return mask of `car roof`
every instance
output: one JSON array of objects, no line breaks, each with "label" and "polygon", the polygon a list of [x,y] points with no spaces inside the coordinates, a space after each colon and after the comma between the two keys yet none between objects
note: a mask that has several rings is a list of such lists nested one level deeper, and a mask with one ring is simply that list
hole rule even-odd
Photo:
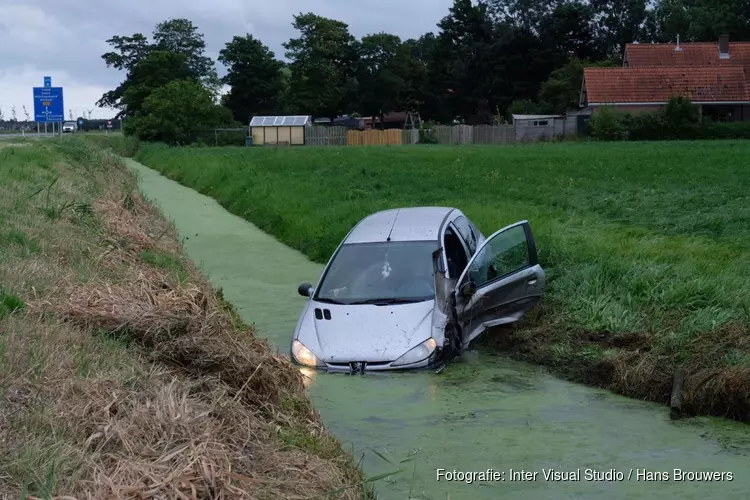
[{"label": "car roof", "polygon": [[441,227],[448,216],[456,209],[447,207],[409,207],[381,211],[367,216],[358,223],[345,240],[343,244],[384,242],[389,241],[438,241]]}]

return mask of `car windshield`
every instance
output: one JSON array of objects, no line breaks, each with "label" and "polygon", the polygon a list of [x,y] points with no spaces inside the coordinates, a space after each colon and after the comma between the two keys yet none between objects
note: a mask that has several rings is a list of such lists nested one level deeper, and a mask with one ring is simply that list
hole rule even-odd
[{"label": "car windshield", "polygon": [[319,301],[346,304],[387,304],[417,302],[433,299],[435,294],[432,261],[432,254],[438,247],[437,242],[427,241],[393,242],[358,244],[347,244],[341,247],[317,289],[315,299]]},{"label": "car windshield", "polygon": [[73,122],[65,122],[64,125],[66,127],[70,127],[75,126],[75,123]]}]

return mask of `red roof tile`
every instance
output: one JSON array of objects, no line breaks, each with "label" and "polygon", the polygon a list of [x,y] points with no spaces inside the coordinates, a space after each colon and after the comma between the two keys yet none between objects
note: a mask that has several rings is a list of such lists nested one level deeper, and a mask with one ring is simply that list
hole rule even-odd
[{"label": "red roof tile", "polygon": [[744,70],[739,66],[723,66],[719,67],[661,67],[639,68],[584,68],[584,80],[588,105],[606,103],[614,104],[625,103],[663,103],[676,94],[689,96],[693,102],[717,102],[750,101]]},{"label": "red roof tile", "polygon": [[654,66],[725,66],[740,65],[750,71],[750,42],[729,42],[729,59],[720,59],[718,43],[680,43],[681,51],[676,51],[677,44],[627,44],[625,51],[625,60],[630,68],[638,68]]}]

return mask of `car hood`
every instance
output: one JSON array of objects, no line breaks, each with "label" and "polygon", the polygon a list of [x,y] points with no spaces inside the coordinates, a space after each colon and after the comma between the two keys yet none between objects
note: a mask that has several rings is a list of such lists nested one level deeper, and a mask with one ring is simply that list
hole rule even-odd
[{"label": "car hood", "polygon": [[[432,317],[435,301],[429,300],[424,302],[384,306],[368,305],[337,305],[309,301],[301,318],[297,338],[301,342],[325,363],[347,363],[355,361],[373,362],[389,362],[395,360],[430,337],[432,330]],[[315,319],[315,309],[330,311],[330,319]]]}]

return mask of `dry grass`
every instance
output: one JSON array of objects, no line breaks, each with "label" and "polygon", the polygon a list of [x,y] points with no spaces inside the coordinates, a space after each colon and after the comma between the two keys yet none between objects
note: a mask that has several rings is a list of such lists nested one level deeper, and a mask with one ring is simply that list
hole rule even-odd
[{"label": "dry grass", "polygon": [[[0,185],[3,231],[12,230],[13,238],[0,239],[0,289],[25,305],[0,319],[0,444],[6,452],[0,458],[0,495],[31,498],[315,498],[361,498],[363,476],[338,442],[327,433],[305,395],[301,374],[284,358],[277,356],[236,315],[191,264],[181,256],[177,237],[168,222],[135,192],[133,179],[117,161],[74,140],[61,144],[42,144],[1,153],[0,162],[9,158],[14,162]],[[144,251],[167,256],[169,265],[160,267],[143,261]],[[49,185],[58,176],[54,188],[30,197],[41,186]]]}]

